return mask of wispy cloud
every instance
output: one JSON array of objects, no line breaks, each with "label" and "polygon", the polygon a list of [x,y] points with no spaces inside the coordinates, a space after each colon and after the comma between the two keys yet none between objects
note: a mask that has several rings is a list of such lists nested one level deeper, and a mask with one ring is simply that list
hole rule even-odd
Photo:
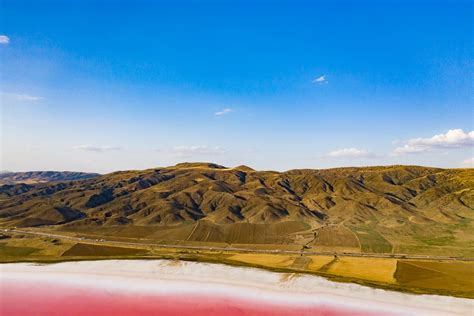
[{"label": "wispy cloud", "polygon": [[375,158],[376,154],[373,153],[365,150],[354,148],[342,148],[344,149],[340,149],[332,151],[323,156],[329,158]]},{"label": "wispy cloud", "polygon": [[36,101],[44,99],[43,97],[39,96],[35,96],[27,94],[18,93],[0,92],[0,96],[1,95],[5,97],[9,100],[22,101],[30,102],[32,101]]},{"label": "wispy cloud", "polygon": [[463,161],[462,160],[461,166],[463,167],[470,168],[474,168],[474,157],[470,158],[469,158]]},{"label": "wispy cloud", "polygon": [[120,147],[108,146],[98,146],[92,145],[86,144],[88,145],[83,145],[75,146],[74,149],[92,152],[102,153],[111,151],[120,150]]},{"label": "wispy cloud", "polygon": [[9,44],[10,40],[10,38],[8,36],[4,35],[0,35],[0,44],[5,44],[3,45]]},{"label": "wispy cloud", "polygon": [[159,151],[169,153],[173,155],[181,157],[202,156],[211,156],[222,155],[228,151],[224,148],[216,146],[200,145],[194,146],[176,146],[170,149],[158,150]]},{"label": "wispy cloud", "polygon": [[393,154],[397,155],[410,154],[414,154],[423,153],[438,149],[440,149],[470,147],[474,146],[474,131],[469,132],[465,132],[461,129],[453,129],[444,134],[438,134],[433,136],[429,138],[416,138],[406,141],[404,145],[399,147],[395,148]]},{"label": "wispy cloud", "polygon": [[318,77],[313,80],[312,82],[316,84],[323,84],[328,82],[326,78],[326,75],[322,75]]},{"label": "wispy cloud", "polygon": [[38,96],[34,96],[26,94],[16,94],[15,96],[17,100],[22,101],[37,101],[43,99],[43,97]]},{"label": "wispy cloud", "polygon": [[235,110],[230,108],[225,108],[219,111],[214,113],[214,115],[219,116],[220,116],[232,113],[233,112],[235,112]]}]

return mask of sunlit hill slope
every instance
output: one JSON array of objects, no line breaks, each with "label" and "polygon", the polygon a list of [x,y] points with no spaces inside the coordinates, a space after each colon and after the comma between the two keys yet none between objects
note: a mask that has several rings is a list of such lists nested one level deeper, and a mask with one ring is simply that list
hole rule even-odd
[{"label": "sunlit hill slope", "polygon": [[140,171],[122,171],[80,180],[63,180],[44,183],[4,185],[0,187],[0,225],[7,227],[27,227],[51,225],[60,230],[71,230],[112,236],[156,240],[165,243],[196,242],[257,245],[261,247],[271,245],[319,250],[340,250],[356,252],[405,253],[422,253],[471,256],[474,251],[474,169],[443,169],[409,166],[346,168],[319,170],[292,170],[285,172],[257,171],[245,166],[230,168],[208,163],[183,163],[172,167],[151,169]]}]

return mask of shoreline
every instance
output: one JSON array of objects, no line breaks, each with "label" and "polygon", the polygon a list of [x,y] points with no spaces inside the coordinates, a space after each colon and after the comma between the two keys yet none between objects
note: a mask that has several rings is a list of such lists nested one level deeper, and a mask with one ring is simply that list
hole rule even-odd
[{"label": "shoreline", "polygon": [[99,289],[134,294],[173,295],[180,294],[230,298],[252,302],[264,303],[274,305],[308,307],[319,305],[328,305],[353,311],[379,312],[400,314],[449,315],[470,315],[474,309],[474,300],[434,295],[416,295],[382,290],[354,284],[333,282],[322,277],[303,274],[276,273],[256,268],[235,267],[226,265],[183,261],[159,260],[102,260],[100,261],[86,261],[66,262],[43,265],[31,263],[10,263],[0,264],[1,279],[3,283],[23,281],[31,281],[93,289]]},{"label": "shoreline", "polygon": [[25,258],[12,261],[0,261],[0,266],[4,264],[17,264],[21,263],[42,265],[75,262],[104,261],[118,260],[139,261],[154,261],[158,260],[175,261],[222,265],[233,267],[251,268],[279,274],[295,274],[313,276],[323,278],[329,281],[338,283],[359,285],[365,287],[406,294],[419,295],[425,295],[460,298],[465,299],[474,299],[473,293],[463,292],[459,293],[448,290],[440,289],[421,288],[412,286],[408,287],[355,277],[339,275],[317,271],[300,270],[284,267],[274,267],[255,263],[238,261],[226,259],[218,259],[207,257],[203,257],[192,254],[181,253],[177,256],[168,254],[147,256],[118,256],[96,257],[68,257],[46,258]]}]

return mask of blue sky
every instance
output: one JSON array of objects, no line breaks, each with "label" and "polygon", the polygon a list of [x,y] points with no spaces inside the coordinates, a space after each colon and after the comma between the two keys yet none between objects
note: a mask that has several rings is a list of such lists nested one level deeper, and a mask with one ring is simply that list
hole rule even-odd
[{"label": "blue sky", "polygon": [[0,44],[1,170],[76,170],[106,172],[121,169],[138,169],[169,165],[182,161],[211,161],[230,166],[245,164],[258,169],[324,168],[338,166],[413,164],[446,167],[472,166],[474,141],[473,106],[473,1],[467,1],[180,1],[42,1],[0,0]]}]

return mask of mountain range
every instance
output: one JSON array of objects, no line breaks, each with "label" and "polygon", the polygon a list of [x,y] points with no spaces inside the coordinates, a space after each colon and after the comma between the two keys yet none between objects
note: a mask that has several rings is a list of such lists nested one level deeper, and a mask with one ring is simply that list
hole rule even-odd
[{"label": "mountain range", "polygon": [[61,230],[127,238],[140,238],[166,243],[204,243],[246,244],[262,247],[272,245],[299,248],[389,253],[431,253],[453,255],[471,255],[474,250],[474,169],[445,169],[414,166],[355,167],[315,170],[309,169],[291,170],[284,172],[254,170],[246,166],[230,168],[211,163],[182,163],[174,166],[136,171],[119,171],[103,175],[79,173],[26,173],[0,177],[5,184],[0,187],[0,225],[7,227],[39,227],[46,226]]},{"label": "mountain range", "polygon": [[20,172],[16,172],[4,171],[0,173],[0,185],[6,184],[29,183],[38,183],[56,181],[65,181],[87,179],[99,176],[99,174],[95,173],[74,172],[64,171],[40,171]]}]

